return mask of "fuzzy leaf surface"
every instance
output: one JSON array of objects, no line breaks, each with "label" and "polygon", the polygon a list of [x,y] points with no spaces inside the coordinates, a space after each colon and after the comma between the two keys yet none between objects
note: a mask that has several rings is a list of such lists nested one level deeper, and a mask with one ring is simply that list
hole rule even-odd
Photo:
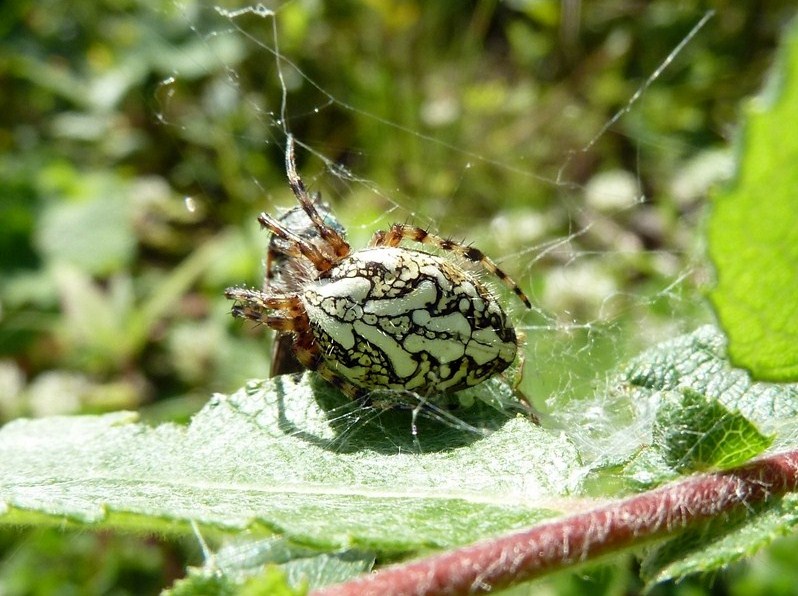
[{"label": "fuzzy leaf surface", "polygon": [[481,404],[453,415],[441,410],[442,422],[421,414],[413,437],[411,411],[393,410],[381,412],[360,408],[306,375],[299,383],[287,378],[253,383],[231,396],[216,395],[187,427],[167,424],[153,428],[137,422],[135,415],[126,412],[101,416],[60,417],[12,422],[0,431],[0,519],[10,523],[70,520],[84,524],[122,526],[145,530],[183,529],[186,521],[233,531],[251,528],[279,534],[294,542],[324,549],[359,547],[387,552],[403,552],[432,547],[443,548],[528,525],[551,514],[552,497],[568,491],[577,456],[568,439],[546,432],[523,417],[515,418]]}]

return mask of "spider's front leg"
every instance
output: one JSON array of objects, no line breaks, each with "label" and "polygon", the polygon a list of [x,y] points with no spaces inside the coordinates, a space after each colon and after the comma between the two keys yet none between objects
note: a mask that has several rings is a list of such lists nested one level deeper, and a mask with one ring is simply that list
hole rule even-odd
[{"label": "spider's front leg", "polygon": [[286,241],[286,245],[280,249],[284,254],[290,257],[298,257],[301,255],[310,261],[318,271],[325,271],[332,267],[334,262],[327,256],[315,245],[305,240],[295,233],[284,226],[283,223],[266,213],[262,213],[257,217],[258,221],[263,228],[269,230],[276,236]]},{"label": "spider's front leg", "polygon": [[307,313],[298,296],[294,295],[284,296],[271,296],[261,291],[244,288],[228,288],[225,292],[225,297],[236,302],[231,312],[235,317],[248,319],[263,324],[281,333],[292,333],[294,337],[292,349],[299,363],[306,369],[313,370],[352,399],[361,399],[363,393],[359,388],[337,375],[322,358],[311,328]]},{"label": "spider's front leg", "polygon": [[243,288],[228,288],[225,292],[225,297],[236,302],[231,310],[234,317],[252,320],[258,323],[264,324],[272,329],[283,332],[290,332],[307,328],[309,324],[305,310],[297,296],[270,296],[261,291]]},{"label": "spider's front leg", "polygon": [[286,151],[286,169],[289,185],[302,208],[311,220],[323,241],[329,247],[336,258],[340,259],[350,254],[350,247],[341,234],[336,231],[334,227],[327,224],[319,213],[312,198],[308,193],[303,182],[297,173],[294,152],[294,140],[292,135],[288,135]]}]

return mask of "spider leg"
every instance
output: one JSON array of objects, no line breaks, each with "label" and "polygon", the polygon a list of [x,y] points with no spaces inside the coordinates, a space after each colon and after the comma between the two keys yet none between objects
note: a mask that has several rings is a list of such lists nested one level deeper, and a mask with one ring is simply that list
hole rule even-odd
[{"label": "spider leg", "polygon": [[331,268],[334,264],[332,260],[321,252],[318,247],[302,238],[284,226],[280,221],[266,213],[261,213],[257,218],[262,227],[270,230],[271,232],[289,243],[283,252],[289,256],[295,257],[301,255],[310,260],[316,269],[321,272],[325,271]]},{"label": "spider leg", "polygon": [[[304,261],[298,248],[281,238],[272,234],[269,243],[266,259],[266,271],[264,281],[264,290],[276,283],[278,293],[284,285],[284,281],[292,277],[290,262]],[[292,231],[309,243],[317,246],[326,254],[330,254],[329,246],[325,246],[315,225],[301,205],[297,205],[282,214],[277,219],[286,228]],[[321,195],[318,191],[310,194],[310,198],[317,212],[328,226],[337,232],[341,237],[345,238],[345,231],[335,217],[326,203],[322,202]],[[288,343],[286,349],[291,349]]]},{"label": "spider leg", "polygon": [[340,378],[322,359],[310,325],[307,314],[298,296],[293,295],[281,296],[270,296],[260,291],[244,288],[228,288],[225,292],[226,298],[237,301],[232,311],[234,316],[248,319],[264,324],[278,332],[294,334],[293,351],[299,363],[307,369],[314,370],[323,378],[352,399],[358,399],[363,392],[354,385]]},{"label": "spider leg", "polygon": [[408,239],[419,243],[432,245],[442,250],[451,251],[462,257],[479,265],[502,281],[525,304],[527,308],[531,308],[531,302],[517,284],[488,257],[480,250],[472,246],[467,246],[430,233],[421,228],[406,224],[393,224],[387,231],[383,230],[377,231],[368,246],[377,247],[385,246],[392,247],[398,246],[403,239]]},{"label": "spider leg", "polygon": [[334,255],[340,259],[350,254],[350,246],[336,230],[327,225],[319,214],[301,179],[296,171],[293,136],[289,134],[287,139],[286,156],[286,168],[289,185],[300,204],[318,231],[321,238],[332,250]]},{"label": "spider leg", "polygon": [[238,318],[244,318],[264,324],[273,329],[282,332],[292,332],[303,327],[309,327],[306,313],[298,297],[294,296],[270,296],[261,292],[244,288],[228,288],[225,292],[225,297],[236,302],[232,310],[233,315]]},{"label": "spider leg", "polygon": [[337,376],[333,370],[325,363],[320,354],[318,345],[315,341],[308,323],[307,328],[296,331],[296,338],[293,345],[296,358],[305,368],[316,371],[321,377],[341,391],[351,399],[355,400],[361,398],[362,392],[359,388]]},{"label": "spider leg", "polygon": [[316,372],[325,380],[337,388],[348,397],[353,400],[357,400],[362,399],[363,391],[351,383],[342,379],[336,375],[334,371],[328,367],[326,363],[322,362],[316,369]]},{"label": "spider leg", "polygon": [[261,310],[283,310],[288,314],[293,316],[304,312],[301,302],[298,297],[294,295],[276,296],[269,295],[257,290],[237,287],[226,288],[224,295],[228,299],[249,304],[254,308]]}]

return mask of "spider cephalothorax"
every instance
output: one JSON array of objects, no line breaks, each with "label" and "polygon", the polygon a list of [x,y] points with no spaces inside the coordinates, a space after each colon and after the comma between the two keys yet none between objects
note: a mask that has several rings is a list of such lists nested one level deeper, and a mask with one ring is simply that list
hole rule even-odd
[{"label": "spider cephalothorax", "polygon": [[529,307],[531,303],[515,283],[478,249],[441,238],[413,225],[394,224],[386,231],[376,231],[368,248],[353,252],[335,221],[319,214],[318,199],[309,196],[295,169],[293,139],[289,136],[286,153],[286,168],[290,187],[315,230],[287,225],[286,218],[276,219],[263,212],[257,220],[274,235],[269,249],[280,253],[280,284],[266,284],[263,291],[230,287],[224,295],[236,302],[232,314],[264,323],[279,333],[292,335],[295,359],[354,398],[366,397],[371,391],[410,391],[423,396],[452,392],[477,384],[509,367],[517,353],[517,336],[503,309],[488,289],[471,274],[446,258],[398,246],[404,238],[454,253],[481,266],[504,282]]},{"label": "spider cephalothorax", "polygon": [[[285,253],[290,249],[289,242],[276,234],[272,234],[267,252],[265,268],[264,293],[294,293],[300,291],[309,274],[315,276],[315,270],[311,262],[303,258],[294,258]],[[294,334],[276,332],[272,348],[270,371],[270,377],[303,371],[304,367],[294,355]],[[278,219],[281,224],[308,242],[315,243],[320,240],[319,232],[301,205],[297,205],[283,213]],[[314,207],[326,225],[345,238],[345,230],[332,213],[330,206],[321,200],[321,196],[318,192],[310,195]]]}]

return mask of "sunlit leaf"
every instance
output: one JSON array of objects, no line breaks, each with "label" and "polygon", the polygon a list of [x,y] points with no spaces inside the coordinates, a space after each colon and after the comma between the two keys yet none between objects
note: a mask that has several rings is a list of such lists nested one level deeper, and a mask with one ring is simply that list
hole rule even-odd
[{"label": "sunlit leaf", "polygon": [[667,464],[680,471],[702,470],[708,468],[723,469],[740,465],[765,450],[772,443],[773,437],[762,434],[753,423],[738,412],[730,411],[720,402],[691,389],[663,394],[663,401],[658,410],[653,429],[654,444],[661,449]]},{"label": "sunlit leaf", "polygon": [[729,356],[735,364],[749,369],[755,377],[766,380],[787,381],[798,379],[798,229],[796,217],[798,213],[798,170],[794,167],[798,159],[798,138],[790,133],[798,124],[798,25],[794,25],[785,40],[780,60],[766,91],[747,105],[745,121],[739,140],[739,161],[736,179],[731,186],[715,193],[709,227],[709,251],[716,268],[717,284],[710,296],[724,329],[729,336]]},{"label": "sunlit leaf", "polygon": [[393,552],[460,544],[529,524],[551,514],[552,499],[570,489],[577,455],[567,439],[546,431],[523,417],[513,418],[480,402],[461,411],[419,415],[415,437],[410,410],[375,411],[362,409],[321,384],[315,389],[307,376],[298,384],[287,378],[253,384],[230,396],[216,395],[186,429],[172,424],[151,428],[136,422],[133,414],[14,421],[0,431],[0,494],[8,523],[31,523],[46,517],[97,525],[122,525],[155,530],[192,520],[204,525],[233,530],[249,528],[277,534],[319,548],[361,547]]}]

